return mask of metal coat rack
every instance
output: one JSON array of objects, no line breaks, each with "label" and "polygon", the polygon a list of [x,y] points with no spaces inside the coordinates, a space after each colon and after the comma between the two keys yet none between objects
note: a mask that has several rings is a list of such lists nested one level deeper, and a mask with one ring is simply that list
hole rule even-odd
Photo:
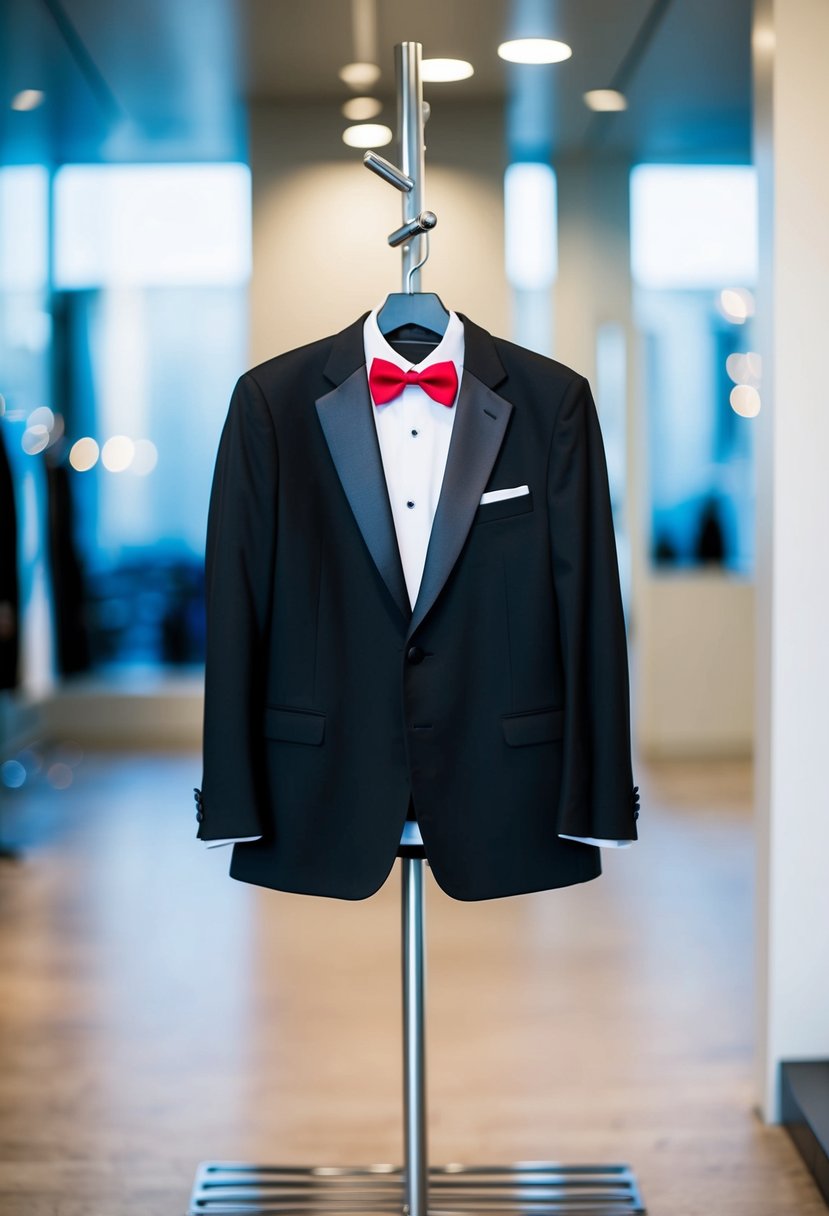
[{"label": "metal coat rack", "polygon": [[[424,866],[426,854],[422,844],[400,844],[401,871],[404,1134],[404,1165],[348,1166],[259,1165],[235,1162],[204,1162],[197,1169],[187,1216],[356,1216],[365,1212],[393,1216],[468,1216],[472,1213],[518,1216],[642,1216],[645,1212],[634,1173],[625,1165],[569,1165],[548,1161],[525,1161],[502,1165],[429,1165],[427,1143],[425,1033]],[[420,271],[428,256],[429,233],[438,222],[434,213],[423,209],[425,129],[428,110],[422,99],[421,43],[404,42],[395,46],[398,134],[401,169],[373,151],[365,152],[363,164],[402,193],[403,224],[387,238],[392,247],[402,246],[402,290],[409,293],[420,289]]]}]

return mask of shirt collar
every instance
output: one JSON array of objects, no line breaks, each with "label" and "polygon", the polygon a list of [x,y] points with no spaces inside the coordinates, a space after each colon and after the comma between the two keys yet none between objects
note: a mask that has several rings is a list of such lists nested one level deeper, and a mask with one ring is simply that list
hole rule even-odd
[{"label": "shirt collar", "polygon": [[403,370],[415,369],[419,371],[439,362],[452,361],[455,365],[459,384],[462,375],[464,355],[464,326],[458,315],[450,309],[447,327],[438,345],[417,364],[412,364],[394,350],[380,330],[377,320],[380,305],[369,313],[364,323],[363,334],[366,365],[369,370],[374,359],[379,358],[390,361]]}]

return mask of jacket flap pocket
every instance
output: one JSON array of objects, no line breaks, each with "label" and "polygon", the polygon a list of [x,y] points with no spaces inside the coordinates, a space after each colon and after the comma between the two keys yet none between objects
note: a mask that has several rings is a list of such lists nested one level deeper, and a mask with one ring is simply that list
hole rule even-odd
[{"label": "jacket flap pocket", "polygon": [[268,706],[265,710],[264,723],[264,732],[267,737],[290,742],[318,745],[323,741],[325,722],[325,715],[317,712]]},{"label": "jacket flap pocket", "polygon": [[562,737],[564,722],[564,709],[549,709],[502,716],[502,724],[506,743],[511,746],[521,746],[551,741]]}]

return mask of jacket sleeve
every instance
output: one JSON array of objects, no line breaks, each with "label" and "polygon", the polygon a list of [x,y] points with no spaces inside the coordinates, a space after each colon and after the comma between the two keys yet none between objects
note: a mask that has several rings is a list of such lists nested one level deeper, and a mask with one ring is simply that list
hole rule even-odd
[{"label": "jacket sleeve", "polygon": [[604,448],[596,408],[588,380],[580,376],[565,394],[554,426],[548,471],[548,502],[553,572],[559,617],[561,651],[565,675],[565,711],[562,784],[557,821],[558,834],[613,841],[637,840],[638,794],[632,777],[629,680],[626,635]]},{"label": "jacket sleeve", "polygon": [[263,833],[264,765],[263,723],[267,629],[271,611],[278,480],[278,454],[270,410],[256,382],[248,372],[236,384],[220,439],[208,509],[205,562],[206,643],[202,787],[196,793],[199,840],[213,840],[256,836]]}]

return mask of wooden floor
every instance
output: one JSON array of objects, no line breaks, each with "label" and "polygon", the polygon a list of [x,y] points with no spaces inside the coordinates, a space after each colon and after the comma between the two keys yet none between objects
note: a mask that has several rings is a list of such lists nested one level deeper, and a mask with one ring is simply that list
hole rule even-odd
[{"label": "wooden floor", "polygon": [[[400,1162],[399,866],[376,897],[355,903],[261,891],[227,878],[227,850],[206,851],[196,840],[191,787],[200,782],[196,755],[84,757],[69,788],[53,792],[42,778],[5,798],[5,836],[25,845],[25,859],[0,868],[0,1215],[14,1216],[181,1216],[197,1161],[213,1158],[299,1163]],[[632,850],[606,854],[603,877],[577,888],[470,904],[448,899],[427,871],[428,991],[431,1156],[434,1162],[626,1161],[635,1167],[652,1216],[810,1216],[826,1210],[783,1130],[764,1127],[753,1112],[750,774],[745,766],[640,768],[642,841]]]}]

